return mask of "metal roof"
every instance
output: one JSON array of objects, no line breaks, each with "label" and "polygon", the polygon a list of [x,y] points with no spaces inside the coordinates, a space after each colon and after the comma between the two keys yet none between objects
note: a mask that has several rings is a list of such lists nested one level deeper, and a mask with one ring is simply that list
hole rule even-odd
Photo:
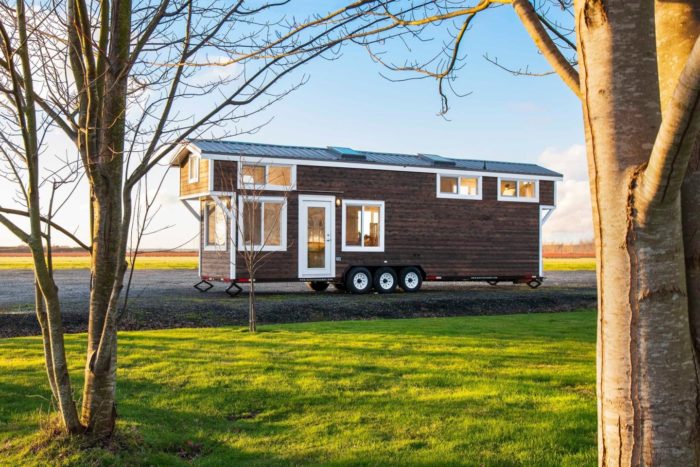
[{"label": "metal roof", "polygon": [[[332,161],[365,165],[378,164],[427,168],[454,169],[483,172],[493,172],[539,176],[559,177],[563,175],[535,164],[451,158],[438,155],[383,153],[344,148],[332,147],[326,148],[278,145],[204,139],[194,139],[187,142],[198,148],[202,154],[275,158],[303,160]],[[351,153],[355,155],[364,155],[366,160],[352,160],[342,157],[342,153]],[[444,162],[455,162],[447,166]],[[444,163],[436,164],[436,160]]]}]

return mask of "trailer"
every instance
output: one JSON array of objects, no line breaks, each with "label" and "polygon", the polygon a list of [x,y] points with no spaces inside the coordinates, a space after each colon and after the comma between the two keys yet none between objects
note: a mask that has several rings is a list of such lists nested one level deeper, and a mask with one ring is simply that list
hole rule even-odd
[{"label": "trailer", "polygon": [[245,265],[253,253],[263,258],[254,275],[255,282],[304,281],[315,291],[323,291],[330,285],[354,293],[417,292],[425,281],[482,281],[494,285],[502,282],[527,284],[534,288],[542,284],[542,227],[556,206],[555,184],[563,175],[534,164],[450,158],[432,154],[402,154],[370,152],[341,147],[300,147],[216,140],[197,139],[182,143],[169,163],[180,170],[179,198],[200,223],[199,262],[200,290],[208,290],[215,281],[229,284],[226,292],[240,291],[239,284],[251,282]]}]

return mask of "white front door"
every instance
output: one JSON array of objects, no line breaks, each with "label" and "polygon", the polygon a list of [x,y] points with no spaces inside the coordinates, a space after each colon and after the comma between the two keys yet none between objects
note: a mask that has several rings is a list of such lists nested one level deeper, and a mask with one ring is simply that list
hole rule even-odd
[{"label": "white front door", "polygon": [[326,196],[299,195],[299,278],[330,278],[335,276],[335,198]]}]

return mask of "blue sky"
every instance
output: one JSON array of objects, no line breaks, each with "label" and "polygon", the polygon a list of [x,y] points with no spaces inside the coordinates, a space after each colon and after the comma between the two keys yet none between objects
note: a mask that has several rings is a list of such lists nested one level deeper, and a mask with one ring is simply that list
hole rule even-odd
[{"label": "blue sky", "polygon": [[[534,73],[550,70],[510,8],[497,8],[476,19],[464,42],[465,61],[454,86],[459,93],[472,93],[465,97],[450,96],[450,111],[445,118],[437,116],[440,106],[435,82],[431,80],[391,82],[380,76],[380,72],[395,78],[406,78],[406,74],[392,73],[372,61],[367,52],[358,47],[346,47],[341,57],[334,61],[318,60],[287,80],[286,84],[301,79],[303,74],[309,78],[306,84],[270,108],[259,119],[239,123],[243,128],[252,127],[263,119],[273,118],[271,122],[254,134],[241,136],[240,140],[279,144],[318,146],[345,146],[376,151],[415,153],[433,153],[456,157],[530,162],[539,163],[564,173],[566,181],[561,184],[558,198],[560,206],[545,228],[545,241],[574,241],[592,238],[583,146],[583,135],[580,102],[556,75],[541,77],[513,76],[485,60],[484,53],[511,68],[529,67]],[[146,239],[145,247],[169,247],[177,245],[196,234],[196,225],[193,218],[177,200],[177,173],[171,172],[160,199],[163,205],[157,224],[174,226]],[[85,239],[87,221],[87,202],[82,194],[61,217],[62,222]],[[16,245],[18,240],[0,226],[0,245]],[[411,52],[402,49],[392,55],[400,62],[401,57],[410,58]],[[0,187],[0,196],[6,197],[10,192],[8,187]],[[439,40],[419,47],[439,47]],[[303,2],[305,9],[314,2]]]}]

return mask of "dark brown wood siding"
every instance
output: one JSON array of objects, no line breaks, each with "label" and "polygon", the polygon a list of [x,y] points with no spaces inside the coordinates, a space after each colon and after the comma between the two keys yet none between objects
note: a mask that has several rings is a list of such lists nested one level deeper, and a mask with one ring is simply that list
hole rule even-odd
[{"label": "dark brown wood siding", "polygon": [[555,204],[555,196],[554,192],[555,188],[555,182],[543,180],[539,182],[539,192],[540,204],[546,206]]},{"label": "dark brown wood siding", "polygon": [[[256,275],[258,279],[295,279],[298,275],[298,194],[332,195],[345,200],[369,200],[385,202],[385,252],[342,252],[342,206],[335,206],[336,226],[336,272],[339,277],[349,267],[355,265],[380,266],[385,264],[398,265],[420,265],[428,275],[449,276],[537,275],[539,271],[539,206],[553,204],[554,181],[540,181],[540,203],[497,201],[497,177],[482,177],[483,200],[471,200],[438,198],[436,194],[436,174],[331,167],[297,166],[297,190],[289,195],[287,211],[287,251],[271,253]],[[235,162],[215,167],[215,190],[226,191],[216,180],[235,180]],[[243,258],[238,254],[236,275],[239,279],[247,277]],[[280,192],[270,192],[270,196],[280,196]]]},{"label": "dark brown wood siding", "polygon": [[230,192],[235,190],[237,185],[237,163],[232,161],[215,161],[213,176],[214,182],[213,186],[214,191]]}]

